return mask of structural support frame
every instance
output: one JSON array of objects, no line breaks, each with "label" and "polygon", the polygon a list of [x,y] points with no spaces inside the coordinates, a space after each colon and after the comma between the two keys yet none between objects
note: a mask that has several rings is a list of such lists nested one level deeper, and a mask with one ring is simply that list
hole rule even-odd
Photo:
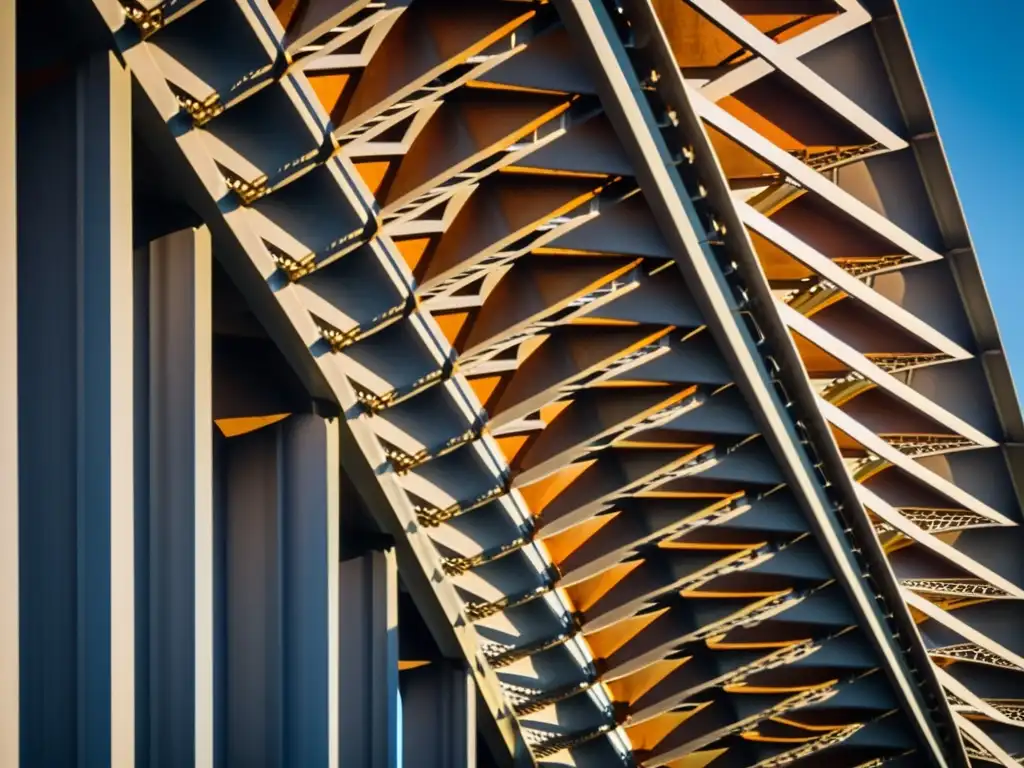
[{"label": "structural support frame", "polygon": [[214,688],[212,366],[212,254],[208,230],[180,230],[153,242],[140,255],[141,290],[147,306],[138,308],[137,316],[146,315],[148,329],[140,323],[139,336],[146,335],[148,344],[136,346],[145,357],[139,364],[148,368],[141,407],[147,413],[136,422],[144,425],[146,446],[137,460],[146,464],[138,497],[137,536],[140,581],[137,594],[139,637],[139,761],[212,767],[214,758],[213,692]]},{"label": "structural support frame", "polygon": [[404,765],[411,766],[419,764],[476,768],[476,719],[475,715],[476,695],[474,683],[461,660],[443,659],[402,673],[402,705],[409,713],[403,715],[403,751]]},{"label": "structural support frame", "polygon": [[[628,148],[629,159],[638,162],[639,173],[633,174],[628,162],[621,162],[643,187],[638,199],[649,199],[658,223],[647,224],[648,232],[675,227],[677,231],[669,232],[667,248],[655,255],[662,258],[675,257],[687,279],[683,281],[674,269],[667,270],[660,288],[665,288],[667,279],[697,286],[702,312],[693,310],[698,325],[692,327],[705,331],[703,313],[710,328],[697,342],[718,345],[737,376],[745,405],[759,413],[758,423],[751,428],[759,431],[749,436],[768,444],[752,446],[749,453],[738,452],[737,447],[716,438],[707,459],[693,466],[709,473],[707,479],[728,477],[730,481],[749,483],[755,487],[777,483],[772,492],[791,488],[806,513],[810,529],[825,552],[829,570],[820,577],[836,579],[846,588],[843,596],[837,595],[840,588],[831,588],[840,601],[853,603],[854,615],[847,624],[859,624],[867,641],[873,647],[864,655],[866,662],[885,667],[885,675],[895,690],[892,700],[884,702],[887,712],[897,711],[901,720],[905,714],[913,725],[903,730],[923,733],[917,738],[927,759],[937,738],[943,751],[956,752],[955,740],[943,728],[949,726],[949,710],[935,700],[943,694],[931,671],[924,647],[902,605],[890,606],[887,603],[900,598],[891,573],[834,448],[828,427],[814,406],[814,394],[803,378],[800,358],[790,340],[785,325],[775,321],[768,283],[758,279],[758,264],[740,218],[731,201],[726,176],[716,166],[716,158],[700,125],[703,118],[715,125],[713,114],[694,91],[688,93],[670,52],[664,53],[667,32],[655,17],[648,29],[642,24],[644,10],[653,14],[650,4],[642,0],[632,5],[637,15],[631,15],[629,0],[602,5],[607,17],[614,18],[619,9],[629,21],[633,32],[639,32],[639,56],[622,51],[631,47],[619,28],[606,30],[606,35],[575,35],[583,45],[595,47],[608,43],[619,58],[620,70],[614,74],[624,75],[640,119],[613,132]],[[441,526],[450,526],[439,532],[433,523],[440,511],[456,514],[467,511],[460,488],[475,488],[475,466],[472,472],[446,466],[466,458],[464,454],[449,455],[436,448],[435,438],[447,438],[458,430],[442,429],[427,417],[442,410],[430,405],[443,387],[432,389],[428,395],[415,388],[409,390],[408,400],[402,399],[393,404],[418,411],[415,425],[410,423],[405,431],[395,423],[401,421],[402,411],[387,412],[387,397],[407,391],[396,385],[414,377],[411,368],[394,374],[382,364],[379,370],[365,371],[358,367],[358,358],[363,357],[363,361],[382,351],[373,345],[395,344],[387,353],[407,343],[410,349],[425,349],[440,367],[429,371],[430,377],[439,372],[444,379],[445,399],[456,406],[451,423],[461,425],[474,409],[486,421],[488,414],[475,397],[466,397],[464,373],[472,368],[457,361],[452,366],[441,365],[440,352],[455,360],[454,355],[438,334],[432,314],[436,308],[428,290],[428,301],[416,307],[414,292],[424,287],[412,285],[404,270],[398,270],[405,281],[380,282],[382,288],[396,288],[409,302],[392,307],[382,304],[380,309],[410,312],[409,325],[401,335],[393,330],[374,339],[368,335],[351,342],[350,335],[342,342],[360,346],[345,353],[337,340],[348,321],[340,298],[336,307],[317,291],[332,282],[330,273],[293,273],[293,265],[275,268],[279,255],[258,242],[259,227],[247,225],[246,219],[262,220],[259,208],[281,203],[286,209],[299,197],[295,189],[270,190],[279,197],[259,198],[260,206],[241,193],[241,204],[230,196],[238,180],[229,169],[224,175],[213,163],[218,162],[218,151],[205,146],[205,136],[239,116],[246,106],[256,109],[255,104],[242,104],[240,95],[237,101],[228,101],[225,116],[207,130],[203,116],[195,115],[195,124],[187,126],[188,117],[172,103],[190,111],[177,92],[183,74],[166,60],[166,51],[161,52],[162,37],[175,37],[164,32],[149,38],[151,30],[119,27],[125,21],[117,3],[95,0],[96,6],[103,10],[127,61],[129,61],[153,104],[160,108],[152,127],[168,149],[161,160],[176,166],[172,174],[188,178],[195,210],[201,211],[218,237],[227,244],[223,260],[274,340],[286,351],[286,355],[302,370],[312,394],[319,401],[315,408],[324,412],[319,402],[332,400],[332,405],[323,406],[336,414],[333,404],[340,405],[348,420],[339,431],[354,446],[345,459],[366,489],[381,527],[394,537],[397,556],[403,563],[403,573],[411,592],[417,595],[427,621],[447,656],[466,656],[468,669],[476,679],[489,717],[482,717],[484,730],[496,723],[507,748],[521,751],[520,719],[534,754],[539,756],[569,741],[564,738],[593,738],[606,732],[587,721],[584,727],[569,726],[570,732],[538,741],[526,718],[516,716],[526,709],[515,699],[518,692],[501,691],[506,686],[506,674],[500,672],[501,663],[512,656],[499,656],[499,663],[491,664],[489,659],[495,658],[495,646],[478,641],[486,634],[481,632],[477,609],[500,605],[496,599],[465,604],[464,594],[509,597],[520,593],[520,590],[486,589],[494,584],[478,585],[464,589],[478,574],[467,577],[462,570],[480,567],[483,581],[488,581],[484,567],[498,550],[489,540],[478,554],[469,545],[455,549],[458,556],[448,554],[447,544],[453,542],[452,531],[465,521],[450,523],[442,521]],[[275,56],[283,52],[283,29],[268,7],[242,1],[208,5],[234,15],[233,28],[243,37],[252,32],[253,48],[267,54],[253,57],[272,69],[248,69],[249,74],[243,73],[240,60],[225,60],[224,82],[246,83],[250,75],[273,79],[267,95],[279,86],[295,106],[297,117],[322,122],[325,109],[327,114],[337,113],[330,103],[318,104],[302,87],[306,82],[287,67],[274,69]],[[261,597],[280,624],[278,641],[283,657],[274,662],[287,669],[292,651],[287,633],[291,618],[288,583],[291,576],[287,559],[290,533],[278,518],[278,531],[265,537],[274,541],[272,570],[284,583],[277,586],[277,592],[269,587]],[[515,462],[510,473],[500,453],[494,450],[492,433],[488,433],[483,421],[471,420],[474,429],[467,433],[477,459],[489,459],[479,473],[482,478],[498,478],[493,492],[513,497],[517,507],[521,490],[514,479],[509,483],[505,480],[515,475]],[[359,198],[360,210],[368,209],[377,192],[369,193],[358,183],[358,177],[345,161],[334,162],[341,153],[332,156],[329,167],[320,167],[317,172],[330,173],[343,196]],[[599,759],[614,759],[612,748],[620,755],[629,748],[615,742],[620,732],[614,727],[622,720],[610,705],[594,700],[594,706],[600,711],[600,728],[611,728],[609,755]],[[741,472],[743,459],[749,459],[755,450],[773,454],[783,472],[755,476]],[[430,488],[432,508],[419,504],[417,484],[433,470],[451,472],[444,493]],[[274,702],[279,711],[268,716],[277,732],[274,737],[281,756],[288,752],[288,729],[290,728],[284,703]],[[579,507],[559,519],[552,516],[545,521],[548,534],[555,534],[590,515],[589,510]],[[268,671],[266,676],[281,699],[289,696],[286,669]],[[694,144],[683,154],[694,165],[686,168],[678,179],[669,166],[684,159],[669,157],[668,149]],[[601,665],[595,665],[595,673],[577,658],[561,665],[574,671],[579,667],[586,684],[602,678]],[[387,228],[383,234],[362,233],[370,238],[374,258],[394,256],[384,246],[387,244]],[[491,576],[508,575],[526,559],[524,552],[510,556]],[[558,589],[560,574],[536,567],[545,588]],[[772,529],[780,550],[792,543],[785,539],[792,531],[784,526]],[[514,587],[533,582],[538,574],[523,568],[523,573],[515,572]],[[796,603],[815,592],[801,582],[791,586]],[[401,464],[419,462],[419,448],[425,446],[423,472],[401,470]],[[320,327],[321,310],[342,320],[336,329]],[[334,221],[334,214],[348,212],[342,203],[329,209],[320,221]],[[665,744],[662,755],[680,755],[679,740]],[[534,651],[539,645],[510,643],[510,652]],[[867,364],[858,356],[846,355],[841,361],[855,368]],[[882,437],[865,435],[861,442],[868,451],[885,458],[868,440]],[[701,189],[697,195],[694,171],[698,171],[711,190]],[[596,490],[592,475],[580,480],[579,489]],[[602,456],[603,464],[616,466],[617,457],[612,450]],[[564,640],[547,632],[537,632],[539,640]],[[826,352],[841,348],[831,337],[821,336],[828,342]],[[662,106],[681,107],[682,123],[678,123],[673,109],[662,110]],[[789,158],[802,167],[801,174],[813,176],[814,169],[802,166],[801,160]],[[381,388],[363,386],[379,373]],[[646,91],[658,90],[658,97],[648,107]],[[165,136],[163,121],[170,122],[175,139]],[[400,261],[379,261],[371,266],[401,266]],[[357,407],[353,405],[353,395],[374,405]],[[663,75],[657,87],[652,87],[660,78],[646,79],[646,72]],[[669,463],[655,479],[669,478]],[[543,694],[554,675],[537,688]],[[643,291],[650,288],[642,279],[635,282]],[[355,257],[341,262],[346,268],[353,266]],[[364,278],[336,282],[350,286]],[[272,290],[260,292],[262,278]],[[902,446],[910,445],[905,435],[898,435]],[[601,3],[593,2],[588,7],[602,11]],[[198,34],[196,38],[210,47],[210,41]],[[625,311],[621,299],[613,311]],[[328,602],[337,608],[341,595]],[[324,234],[318,225],[310,236]],[[531,429],[545,429],[546,425],[533,423]],[[723,373],[723,384],[733,385],[733,381],[726,381],[728,372]],[[217,96],[228,98],[230,92],[224,89]],[[582,392],[577,396],[581,404],[588,396]],[[305,131],[295,130],[296,137],[305,137]],[[593,88],[585,89],[588,100],[593,94]],[[321,616],[310,617],[310,623],[321,621]],[[911,458],[901,459],[903,464],[913,465]],[[608,67],[607,60],[591,65]],[[526,270],[519,268],[510,273],[515,276]],[[359,328],[351,328],[343,334],[354,334]],[[600,210],[601,218],[614,209]],[[311,195],[311,201],[322,199],[322,195]],[[438,461],[434,466],[425,466],[426,461]],[[149,538],[136,533],[136,541]],[[629,191],[636,192],[636,186],[631,181]],[[578,134],[580,125],[569,125]],[[492,424],[501,423],[496,413]],[[483,290],[478,298],[487,302]],[[672,353],[679,351],[674,347],[664,350]],[[404,445],[393,445],[393,437]],[[196,25],[215,29],[216,25]],[[460,96],[448,104],[461,102]],[[327,678],[338,682],[336,674]],[[577,638],[586,651],[583,638]],[[368,266],[362,263],[355,272]],[[413,356],[402,354],[403,361]],[[396,384],[393,390],[383,385]],[[530,529],[528,539],[537,531]],[[635,73],[629,64],[639,67]],[[271,527],[265,519],[262,527]],[[305,617],[297,617],[300,626]],[[922,707],[932,709],[926,715]],[[710,223],[705,216],[715,216]],[[724,237],[724,230],[729,230],[729,237]],[[565,134],[575,141],[572,132]],[[145,574],[137,574],[136,578],[145,578]],[[201,3],[189,6],[198,9]]]},{"label": "structural support frame", "polygon": [[370,551],[342,562],[339,592],[341,621],[340,638],[339,686],[342,697],[340,727],[340,738],[348,764],[358,768],[395,768],[398,764],[398,572],[395,551],[391,549],[386,551]]},{"label": "structural support frame", "polygon": [[338,761],[337,721],[338,705],[337,672],[338,628],[336,600],[338,572],[338,452],[337,423],[311,414],[296,414],[277,424],[225,441],[220,478],[224,486],[221,534],[224,541],[224,664],[218,675],[223,682],[223,738],[227,763],[254,766],[296,765],[336,768]]},{"label": "structural support frame", "polygon": [[[21,612],[21,761],[26,764],[132,764],[134,757],[134,592],[133,387],[132,182],[130,75],[113,53],[106,51],[89,56],[69,73],[36,91],[20,113],[24,121],[19,151],[18,219],[19,291],[18,325],[20,546]],[[75,126],[55,142],[54,121]],[[73,191],[58,202],[51,193],[55,187]]]},{"label": "structural support frame", "polygon": [[[326,358],[309,355],[310,346],[319,335],[308,314],[291,291],[269,292],[256,264],[251,235],[245,232],[237,217],[225,217],[215,201],[225,193],[224,182],[211,173],[214,164],[188,133],[175,137],[166,124],[177,115],[178,106],[145,45],[135,42],[121,51],[150,103],[139,108],[143,129],[149,134],[163,171],[180,184],[190,205],[203,217],[220,249],[217,257],[252,303],[252,309],[314,397],[352,407],[356,396],[337,365]],[[495,673],[486,663],[454,589],[446,581],[433,579],[440,567],[440,559],[424,531],[416,524],[412,506],[392,474],[377,474],[372,467],[384,462],[383,450],[363,417],[341,422],[340,429],[346,468],[367,491],[368,505],[386,533],[395,535],[399,559],[410,564],[412,573],[406,584],[421,604],[428,606],[423,615],[445,653],[472,659],[470,666],[493,728],[485,728],[497,752],[503,753],[508,761],[530,761],[529,751],[517,722],[506,705]],[[131,39],[131,28],[117,0],[92,0],[115,39]]]},{"label": "structural support frame", "polygon": [[[917,683],[903,673],[895,641],[885,628],[877,602],[872,599],[851,553],[842,547],[841,528],[831,512],[830,504],[805,455],[798,452],[799,439],[753,349],[753,342],[741,324],[739,309],[710,253],[708,244],[691,225],[697,219],[687,204],[688,196],[672,173],[669,157],[626,54],[603,3],[592,0],[555,0],[555,5],[574,39],[586,44],[586,56],[598,76],[598,90],[611,121],[637,171],[637,177],[668,241],[675,246],[676,259],[741,387],[755,411],[768,439],[822,544],[882,658],[910,714],[917,723],[935,764],[944,768],[949,764],[926,713],[926,706]],[[632,0],[625,5],[645,21],[634,32],[665,54],[667,47],[656,39],[659,27],[648,2]],[[677,95],[675,106],[691,133],[704,137],[697,153],[710,154],[707,138],[684,93]],[[729,197],[720,203],[733,237],[747,238]],[[680,87],[683,78],[670,56],[664,55],[664,77]],[[717,177],[706,182],[718,188],[711,193],[720,198],[723,184]],[[841,468],[836,479],[845,485],[850,481]],[[883,559],[878,568],[892,579],[888,565]],[[847,495],[852,505],[860,506],[851,488]],[[792,349],[792,341],[785,337],[782,347]],[[771,315],[765,322],[778,321]]]}]

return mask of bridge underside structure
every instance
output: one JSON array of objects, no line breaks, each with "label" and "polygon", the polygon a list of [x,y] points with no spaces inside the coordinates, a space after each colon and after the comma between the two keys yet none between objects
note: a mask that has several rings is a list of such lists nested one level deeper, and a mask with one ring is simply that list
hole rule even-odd
[{"label": "bridge underside structure", "polygon": [[1024,765],[1024,543],[1020,531],[1024,425],[981,275],[897,6],[890,0],[72,0],[54,3],[0,2],[0,238],[0,764],[7,766],[554,766],[911,768]]}]

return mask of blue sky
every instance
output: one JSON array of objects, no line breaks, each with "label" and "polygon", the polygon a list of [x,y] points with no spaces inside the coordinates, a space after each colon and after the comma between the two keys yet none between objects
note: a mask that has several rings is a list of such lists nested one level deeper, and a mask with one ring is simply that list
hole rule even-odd
[{"label": "blue sky", "polygon": [[[1024,244],[1019,234],[1024,219],[1024,70],[1020,55],[1023,44],[1018,33],[1024,25],[1024,2],[1017,0],[902,0],[901,5],[914,49],[962,201],[1019,393],[1024,382]],[[964,13],[967,8],[987,11],[983,13]]]}]

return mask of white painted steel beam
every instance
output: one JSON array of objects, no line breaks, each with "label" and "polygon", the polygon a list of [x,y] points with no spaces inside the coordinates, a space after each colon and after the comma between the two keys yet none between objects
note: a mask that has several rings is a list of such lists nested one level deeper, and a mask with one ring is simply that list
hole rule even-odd
[{"label": "white painted steel beam", "polygon": [[[794,60],[870,22],[872,17],[857,0],[836,0],[836,4],[842,7],[843,12],[831,19],[795,37],[776,44],[780,53]],[[774,71],[774,67],[764,58],[754,57],[736,66],[723,75],[701,87],[701,93],[714,102],[732,94]]]},{"label": "white painted steel beam", "polygon": [[823,415],[833,425],[859,442],[869,451],[897,467],[925,485],[944,495],[957,504],[1000,525],[1014,525],[1010,519],[908,456],[879,437],[836,406],[819,397],[818,402]]},{"label": "white painted steel beam", "polygon": [[979,447],[993,447],[998,444],[982,432],[922,395],[879,367],[864,355],[785,303],[776,299],[775,305],[787,326],[874,383],[883,391],[903,401],[906,405],[942,425],[954,433],[973,441]]},{"label": "white painted steel beam", "polygon": [[685,0],[691,5],[707,16],[748,49],[787,77],[795,84],[836,114],[891,150],[903,149],[908,146],[907,142],[895,134],[851,100],[818,75],[786,48],[758,30],[752,23],[723,0]]},{"label": "white painted steel beam", "polygon": [[891,506],[869,488],[859,484],[857,490],[863,504],[888,525],[958,568],[970,573],[975,577],[986,581],[1017,599],[1024,599],[1024,589],[996,573],[973,558],[960,552],[950,545],[916,525],[901,514],[899,510]]},{"label": "white painted steel beam", "polygon": [[111,52],[89,56],[70,73],[27,96],[20,109],[18,287],[19,480],[21,561],[21,761],[23,765],[132,765],[135,757],[134,660],[133,320],[131,114],[130,76]]},{"label": "white painted steel beam", "polygon": [[1018,654],[993,640],[983,633],[976,630],[967,623],[956,617],[955,613],[944,610],[926,598],[918,595],[908,588],[902,588],[904,598],[909,605],[959,635],[966,640],[973,643],[997,656],[1019,669],[1024,670],[1024,658]]},{"label": "white painted steel beam", "polygon": [[836,263],[748,204],[737,199],[735,203],[743,222],[754,231],[777,245],[802,263],[870,309],[896,323],[923,342],[957,360],[970,359],[971,353],[899,305],[879,293]]},{"label": "white painted steel beam", "polygon": [[800,160],[781,149],[770,140],[762,136],[690,86],[686,87],[696,113],[711,125],[737,141],[758,156],[792,178],[800,185],[820,196],[836,207],[853,217],[901,250],[923,262],[939,260],[942,256],[913,237],[873,209]]},{"label": "white painted steel beam", "polygon": [[[910,673],[874,596],[866,589],[859,565],[843,535],[842,525],[800,445],[792,419],[772,387],[749,332],[742,326],[739,311],[707,241],[711,237],[699,224],[680,178],[671,173],[670,156],[624,49],[618,44],[618,34],[603,6],[583,0],[556,0],[555,6],[575,39],[589,41],[589,58],[604,82],[598,87],[605,107],[637,171],[637,178],[667,240],[676,244],[676,258],[742,391],[763,426],[764,433],[825,552],[889,674],[891,680],[936,765],[948,765]],[[691,113],[679,119],[690,126],[696,157],[712,155],[709,139],[695,118],[728,123],[728,128],[719,127],[748,145],[761,142],[763,151],[783,163],[794,162],[807,172],[802,174],[829,183],[798,161],[766,141],[684,83],[676,67],[659,74],[678,89],[672,94],[689,102],[673,104],[676,110]],[[661,52],[659,64],[672,56],[657,19],[651,19],[642,32],[652,38],[647,42]],[[720,207],[719,214],[738,219],[736,212],[720,209],[733,204],[717,179],[709,199]],[[749,239],[743,231],[730,235],[743,240],[742,250],[753,252]],[[649,3],[632,2],[632,9],[653,16]],[[920,251],[922,246],[900,230],[893,233]],[[883,229],[898,229],[871,211]],[[818,450],[835,450],[834,443]]]},{"label": "white painted steel beam", "polygon": [[981,727],[971,720],[960,714],[954,714],[954,718],[957,725],[964,734],[986,750],[1005,768],[1017,768],[1020,764],[1019,760],[1002,749],[994,740],[989,737]]}]

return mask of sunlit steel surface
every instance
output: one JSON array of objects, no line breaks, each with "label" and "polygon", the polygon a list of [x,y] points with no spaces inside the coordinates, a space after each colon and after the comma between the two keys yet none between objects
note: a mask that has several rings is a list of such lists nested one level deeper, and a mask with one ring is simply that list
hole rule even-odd
[{"label": "sunlit steel surface", "polygon": [[[1024,750],[1024,642],[1021,638],[1018,480],[1024,429],[987,297],[898,11],[882,0],[91,0],[151,110],[154,147],[200,193],[191,203],[214,237],[215,253],[310,394],[340,421],[341,459],[381,529],[394,539],[401,574],[439,645],[467,665],[498,761],[555,766],[734,767],[1018,765]],[[282,445],[301,463],[320,460],[286,428]]]}]

